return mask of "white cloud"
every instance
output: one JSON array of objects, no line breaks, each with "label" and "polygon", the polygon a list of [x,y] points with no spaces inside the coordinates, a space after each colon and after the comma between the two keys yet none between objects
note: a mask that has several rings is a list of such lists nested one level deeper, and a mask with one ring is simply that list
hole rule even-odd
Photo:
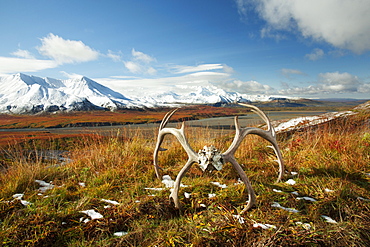
[{"label": "white cloud", "polygon": [[157,73],[157,70],[151,66],[149,64],[156,61],[156,59],[142,52],[132,49],[132,59],[128,61],[124,61],[124,64],[127,69],[132,73],[137,74],[146,74],[153,75]]},{"label": "white cloud", "polygon": [[151,62],[156,61],[156,59],[142,52],[138,51],[137,51],[134,49],[132,49],[132,55],[134,60],[146,63],[150,63]]},{"label": "white cloud", "polygon": [[338,72],[329,72],[327,73],[321,73],[318,75],[318,79],[315,85],[310,85],[306,87],[291,87],[280,91],[279,93],[283,94],[294,95],[304,95],[327,94],[331,94],[356,93],[354,94],[363,93],[370,93],[370,83],[365,82],[356,76],[346,72],[342,73]]},{"label": "white cloud", "polygon": [[363,84],[358,77],[350,74],[346,72],[344,73],[334,72],[332,73],[323,73],[319,74],[319,80],[321,83],[323,90],[330,92],[356,92],[358,91],[358,87]]},{"label": "white cloud", "polygon": [[58,64],[73,63],[92,61],[98,59],[99,53],[83,43],[82,41],[68,40],[62,38],[54,34],[50,33],[47,37],[41,38],[42,45],[37,48],[39,53],[56,61]]},{"label": "white cloud", "polygon": [[309,54],[306,54],[305,57],[310,60],[315,61],[322,58],[324,55],[324,51],[322,49],[316,48]]},{"label": "white cloud", "polygon": [[35,58],[30,52],[26,50],[18,49],[18,50],[10,54],[15,56],[18,57],[28,59],[35,59]]},{"label": "white cloud", "polygon": [[141,72],[142,70],[140,64],[136,63],[132,61],[126,61],[128,62],[124,62],[125,67],[132,73],[136,74]]},{"label": "white cloud", "polygon": [[106,56],[112,59],[113,61],[118,62],[122,61],[122,53],[120,52],[116,53],[112,52],[114,51],[108,50],[108,52]]},{"label": "white cloud", "polygon": [[84,76],[79,74],[73,73],[68,73],[64,71],[60,71],[60,73],[64,75],[66,77],[70,79],[79,79],[83,77]]},{"label": "white cloud", "polygon": [[125,95],[129,92],[132,96],[142,96],[143,92],[147,95],[154,93],[169,91],[173,90],[178,87],[183,85],[194,86],[198,86],[221,85],[226,81],[230,80],[228,73],[221,72],[205,71],[198,71],[200,72],[191,73],[179,76],[166,77],[152,78],[129,78],[126,76],[116,76],[108,78],[95,78],[94,80],[119,92]]},{"label": "white cloud", "polygon": [[249,5],[253,6],[261,18],[266,21],[266,26],[262,28],[271,32],[271,29],[278,31],[298,32],[305,38],[310,38],[317,41],[324,41],[336,47],[350,50],[356,53],[361,53],[370,50],[370,31],[369,27],[370,19],[370,5],[368,0],[324,0],[262,0],[236,0],[238,10],[241,15],[247,15]]},{"label": "white cloud", "polygon": [[232,81],[226,82],[222,84],[222,86],[230,90],[232,90],[240,93],[253,94],[259,93],[264,94],[268,94],[272,92],[273,88],[267,85],[264,85],[256,81],[248,81],[234,80]]},{"label": "white cloud", "polygon": [[[197,72],[202,71],[206,71],[213,70],[222,69],[226,66],[224,66],[220,64],[200,64],[202,65],[192,66],[185,66],[177,65],[172,67],[174,70],[175,68],[175,73],[180,74]],[[230,71],[230,67],[227,66],[226,69]]]},{"label": "white cloud", "polygon": [[285,77],[290,78],[291,75],[306,75],[306,74],[299,70],[293,69],[282,68],[281,71],[281,72]]},{"label": "white cloud", "polygon": [[34,72],[46,69],[54,68],[58,66],[58,65],[55,61],[51,60],[28,59],[24,58],[4,57],[0,57],[0,74],[5,74],[23,72]]}]

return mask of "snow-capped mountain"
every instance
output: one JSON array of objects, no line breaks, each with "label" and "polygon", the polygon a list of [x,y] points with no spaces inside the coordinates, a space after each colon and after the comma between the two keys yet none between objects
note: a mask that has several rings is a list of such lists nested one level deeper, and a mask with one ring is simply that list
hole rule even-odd
[{"label": "snow-capped mountain", "polygon": [[271,100],[271,96],[261,95],[248,95],[235,92],[227,92],[222,89],[212,85],[202,86],[177,86],[173,91],[163,92],[148,96],[143,95],[139,96],[125,96],[86,77],[65,80],[61,80],[49,78],[42,78],[19,73],[17,74],[0,77],[0,113],[28,113],[66,111],[104,109],[114,110],[120,108],[137,108],[146,107],[167,106],[177,104],[209,104],[228,103],[236,101],[240,102],[263,101],[267,101]]},{"label": "snow-capped mountain", "polygon": [[97,83],[85,77],[78,79],[60,80],[48,78],[42,78],[18,73],[18,74],[0,77],[0,112],[5,113],[35,113],[43,111],[55,112],[53,111],[75,110],[111,109],[112,110],[121,107],[136,107],[141,106],[136,104],[121,94]]}]

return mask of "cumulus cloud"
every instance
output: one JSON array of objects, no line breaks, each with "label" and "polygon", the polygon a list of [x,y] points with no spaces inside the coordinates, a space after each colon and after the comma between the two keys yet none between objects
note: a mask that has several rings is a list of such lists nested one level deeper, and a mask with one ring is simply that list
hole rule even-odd
[{"label": "cumulus cloud", "polygon": [[152,75],[156,74],[157,70],[153,68],[150,64],[151,63],[156,61],[156,59],[142,52],[132,49],[131,56],[132,54],[132,59],[128,61],[124,61],[124,64],[127,69],[132,73],[137,74],[147,74]]},{"label": "cumulus cloud", "polygon": [[319,74],[319,80],[324,91],[331,92],[357,92],[359,87],[359,86],[363,84],[358,77],[350,74],[346,72],[344,73],[335,72],[331,73],[323,73]]},{"label": "cumulus cloud", "polygon": [[0,57],[0,73],[3,74],[23,72],[34,72],[47,69],[54,68],[66,63],[72,63],[85,62],[95,60],[99,57],[99,53],[80,41],[66,40],[51,33],[47,36],[40,39],[42,43],[40,47],[36,47],[40,54],[49,58],[50,59],[38,59],[31,53],[27,50],[18,49],[18,50],[10,54],[16,57]]},{"label": "cumulus cloud", "polygon": [[251,81],[232,80],[234,81],[232,81],[223,83],[222,86],[230,90],[236,91],[240,93],[253,94],[259,93],[264,94],[268,94],[272,92],[273,88],[267,85],[264,85],[256,81],[251,80]]},{"label": "cumulus cloud", "polygon": [[320,59],[324,56],[324,51],[322,49],[316,48],[309,54],[306,54],[305,57],[310,60],[314,61]]},{"label": "cumulus cloud", "polygon": [[308,95],[323,94],[321,93],[328,94],[357,93],[370,93],[370,83],[365,82],[356,76],[346,72],[342,73],[338,72],[330,72],[326,73],[321,73],[318,75],[318,79],[315,85],[311,85],[306,87],[290,87],[286,89],[280,91],[281,94],[296,95]]},{"label": "cumulus cloud", "polygon": [[248,10],[252,8],[256,11],[261,18],[266,21],[266,26],[262,28],[265,34],[267,29],[271,34],[271,30],[279,31],[298,32],[305,38],[310,38],[317,41],[324,41],[336,47],[350,50],[356,53],[361,53],[370,50],[370,31],[369,27],[370,19],[370,3],[366,0],[324,0],[326,1],[318,0],[244,0],[235,0],[240,14],[244,16],[248,15]]},{"label": "cumulus cloud", "polygon": [[49,35],[41,39],[42,45],[36,49],[38,49],[39,53],[55,61],[59,64],[84,62],[91,61],[98,59],[99,53],[83,43],[82,41],[71,40],[67,40],[51,33]]}]

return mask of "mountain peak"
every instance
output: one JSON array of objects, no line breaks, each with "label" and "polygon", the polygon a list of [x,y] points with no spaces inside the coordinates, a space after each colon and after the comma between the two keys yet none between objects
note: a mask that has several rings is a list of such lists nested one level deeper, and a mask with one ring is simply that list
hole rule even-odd
[{"label": "mountain peak", "polygon": [[41,111],[79,110],[98,109],[108,109],[112,110],[117,108],[139,106],[121,94],[110,89],[86,77],[70,79],[65,81],[51,78],[42,78],[21,73],[8,76],[0,77],[0,112],[21,113],[35,113]]},{"label": "mountain peak", "polygon": [[185,85],[172,87],[170,91],[158,91],[151,95],[141,93],[144,90],[136,89],[130,91],[131,97],[129,98],[85,76],[77,77],[65,80],[54,79],[49,77],[43,78],[20,73],[12,75],[0,77],[0,112],[11,113],[35,113],[41,111],[59,111],[101,109],[113,110],[119,108],[133,108],[172,106],[180,104],[221,104],[238,101],[248,102],[263,101],[269,102],[275,99],[268,95],[249,95],[236,92],[228,92],[214,85],[199,86]]}]

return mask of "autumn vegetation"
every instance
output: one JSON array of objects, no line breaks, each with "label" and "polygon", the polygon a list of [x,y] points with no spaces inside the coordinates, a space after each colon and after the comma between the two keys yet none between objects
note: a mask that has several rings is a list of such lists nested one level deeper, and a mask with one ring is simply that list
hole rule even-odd
[{"label": "autumn vegetation", "polygon": [[[256,136],[247,137],[235,155],[244,168],[257,194],[257,205],[243,215],[238,216],[246,201],[245,186],[238,182],[238,176],[229,163],[220,171],[204,174],[194,165],[181,181],[186,186],[180,189],[180,201],[183,206],[181,211],[174,208],[168,197],[170,192],[155,175],[152,157],[156,139],[156,131],[142,132],[137,129],[120,129],[110,135],[96,133],[68,136],[39,135],[34,132],[26,134],[9,134],[6,142],[4,134],[0,155],[0,245],[5,246],[370,246],[370,110],[362,109],[357,114],[334,120],[322,125],[287,134],[279,134],[278,139],[286,165],[287,171],[284,181],[275,184],[278,168],[267,142]],[[189,127],[185,130],[191,145],[196,151],[206,144],[211,144],[224,151],[228,148],[234,136],[234,130],[216,131],[210,128]],[[174,179],[187,160],[186,154],[174,137],[168,136],[163,146],[169,149],[160,153],[159,162],[163,168],[163,174],[168,174]],[[118,123],[149,121],[157,122],[164,116],[162,111],[153,111],[134,114],[128,110],[126,113],[104,113],[105,121],[109,116]],[[83,122],[82,113],[70,113],[58,116],[59,120],[54,122],[54,115],[38,116],[32,120],[36,125],[45,127]],[[26,116],[9,116],[7,124],[1,119],[1,127],[31,125]],[[182,110],[173,115],[175,120],[180,120],[208,116],[200,111]],[[65,150],[63,161],[42,157],[41,150]],[[104,216],[93,220],[83,212],[92,209]],[[42,191],[36,180],[41,180],[51,184],[52,188]],[[240,108],[230,108],[229,115],[240,114]],[[94,112],[94,122],[101,122],[99,114]],[[224,109],[218,113],[213,109],[208,114],[226,114]],[[210,182],[218,182],[227,186],[223,189]],[[333,221],[328,223],[323,216],[330,217]],[[16,199],[15,194],[23,194],[21,199]],[[292,178],[296,184],[285,183]],[[109,203],[101,199],[114,201],[119,204]],[[191,194],[189,198],[185,197],[184,192]],[[274,202],[284,208],[274,207]],[[163,190],[153,190],[149,188],[163,188]],[[282,208],[298,210],[293,212]]]}]

